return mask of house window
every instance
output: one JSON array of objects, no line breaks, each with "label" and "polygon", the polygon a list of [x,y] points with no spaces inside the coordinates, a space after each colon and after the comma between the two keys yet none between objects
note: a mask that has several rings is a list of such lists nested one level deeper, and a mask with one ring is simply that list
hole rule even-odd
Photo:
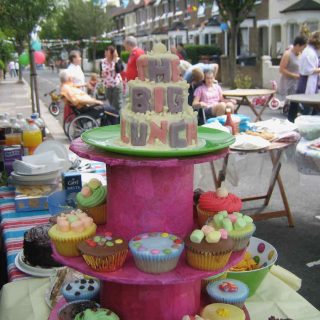
[{"label": "house window", "polygon": [[249,53],[249,29],[247,28],[241,28],[241,36],[240,51],[240,55],[248,55]]},{"label": "house window", "polygon": [[320,28],[318,28],[319,22],[308,22],[306,23],[311,33],[312,32],[316,31]]},{"label": "house window", "polygon": [[163,3],[163,13],[168,13],[169,11],[169,4],[167,0],[164,0]]},{"label": "house window", "polygon": [[206,45],[212,45],[217,43],[217,35],[215,34],[210,34],[206,33],[205,36],[204,41]]}]

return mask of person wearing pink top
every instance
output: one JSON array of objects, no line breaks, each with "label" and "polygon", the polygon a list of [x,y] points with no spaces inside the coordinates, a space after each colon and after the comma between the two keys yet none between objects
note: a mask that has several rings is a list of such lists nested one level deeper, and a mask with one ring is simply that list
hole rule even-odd
[{"label": "person wearing pink top", "polygon": [[226,108],[229,107],[233,114],[234,110],[234,106],[232,101],[224,99],[220,85],[216,81],[213,72],[210,70],[204,73],[204,83],[195,90],[194,94],[193,107],[196,108],[204,108],[205,114],[207,118],[215,117],[223,115],[226,113]]}]

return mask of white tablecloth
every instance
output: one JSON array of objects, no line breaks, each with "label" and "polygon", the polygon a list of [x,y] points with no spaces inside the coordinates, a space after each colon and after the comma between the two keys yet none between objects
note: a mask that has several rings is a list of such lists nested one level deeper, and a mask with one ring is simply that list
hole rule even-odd
[{"label": "white tablecloth", "polygon": [[302,138],[298,144],[297,143],[296,152],[296,160],[299,172],[309,175],[320,175],[320,151],[309,148],[308,146],[313,143],[320,140],[320,139],[312,140],[312,141]]}]

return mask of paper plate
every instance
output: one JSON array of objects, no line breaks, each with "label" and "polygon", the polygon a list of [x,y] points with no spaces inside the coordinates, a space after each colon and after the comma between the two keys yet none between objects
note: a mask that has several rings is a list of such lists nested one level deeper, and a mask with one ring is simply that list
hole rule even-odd
[{"label": "paper plate", "polygon": [[166,150],[156,150],[143,147],[134,147],[122,146],[116,142],[120,140],[120,125],[114,125],[112,126],[108,126],[96,128],[87,131],[82,134],[81,139],[88,144],[107,151],[129,155],[148,157],[168,157],[193,156],[215,152],[228,147],[235,141],[234,137],[230,134],[216,129],[198,127],[198,134],[199,146],[187,148]]},{"label": "paper plate", "polygon": [[28,264],[24,261],[23,249],[16,255],[15,260],[15,264],[18,269],[23,272],[29,275],[37,277],[49,277],[56,274],[56,270],[64,268],[66,267],[54,268],[47,268],[35,267]]},{"label": "paper plate", "polygon": [[230,147],[230,149],[234,150],[245,151],[251,151],[264,149],[270,146],[270,142],[267,140],[257,136],[254,136],[245,134],[241,134],[236,136],[236,141]]}]

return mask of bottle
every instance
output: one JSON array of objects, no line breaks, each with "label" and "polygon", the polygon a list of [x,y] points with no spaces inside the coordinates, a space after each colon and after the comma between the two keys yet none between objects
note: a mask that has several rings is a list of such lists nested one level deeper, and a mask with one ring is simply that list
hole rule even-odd
[{"label": "bottle", "polygon": [[22,139],[22,132],[21,128],[16,119],[17,118],[11,117],[10,120],[10,127],[6,134],[6,145],[21,145]]},{"label": "bottle", "polygon": [[232,109],[228,108],[226,110],[226,121],[224,125],[226,127],[229,129],[231,134],[234,135],[236,134],[236,126],[232,119],[231,110]]},{"label": "bottle", "polygon": [[24,155],[32,155],[39,144],[40,145],[42,142],[42,136],[41,131],[37,125],[35,123],[33,119],[27,119],[28,124],[26,128],[23,131],[22,136],[24,151]]},{"label": "bottle", "polygon": [[40,118],[39,113],[33,113],[31,116],[31,117],[35,122],[35,123],[39,128],[41,131],[43,139],[44,138],[46,134],[45,131],[45,125],[44,121]]},{"label": "bottle", "polygon": [[22,113],[17,113],[17,117],[16,115],[17,122],[20,126],[22,130],[27,126],[27,122]]},{"label": "bottle", "polygon": [[10,127],[10,122],[5,119],[5,115],[4,114],[0,114],[0,145],[5,145],[6,141],[6,134]]}]

